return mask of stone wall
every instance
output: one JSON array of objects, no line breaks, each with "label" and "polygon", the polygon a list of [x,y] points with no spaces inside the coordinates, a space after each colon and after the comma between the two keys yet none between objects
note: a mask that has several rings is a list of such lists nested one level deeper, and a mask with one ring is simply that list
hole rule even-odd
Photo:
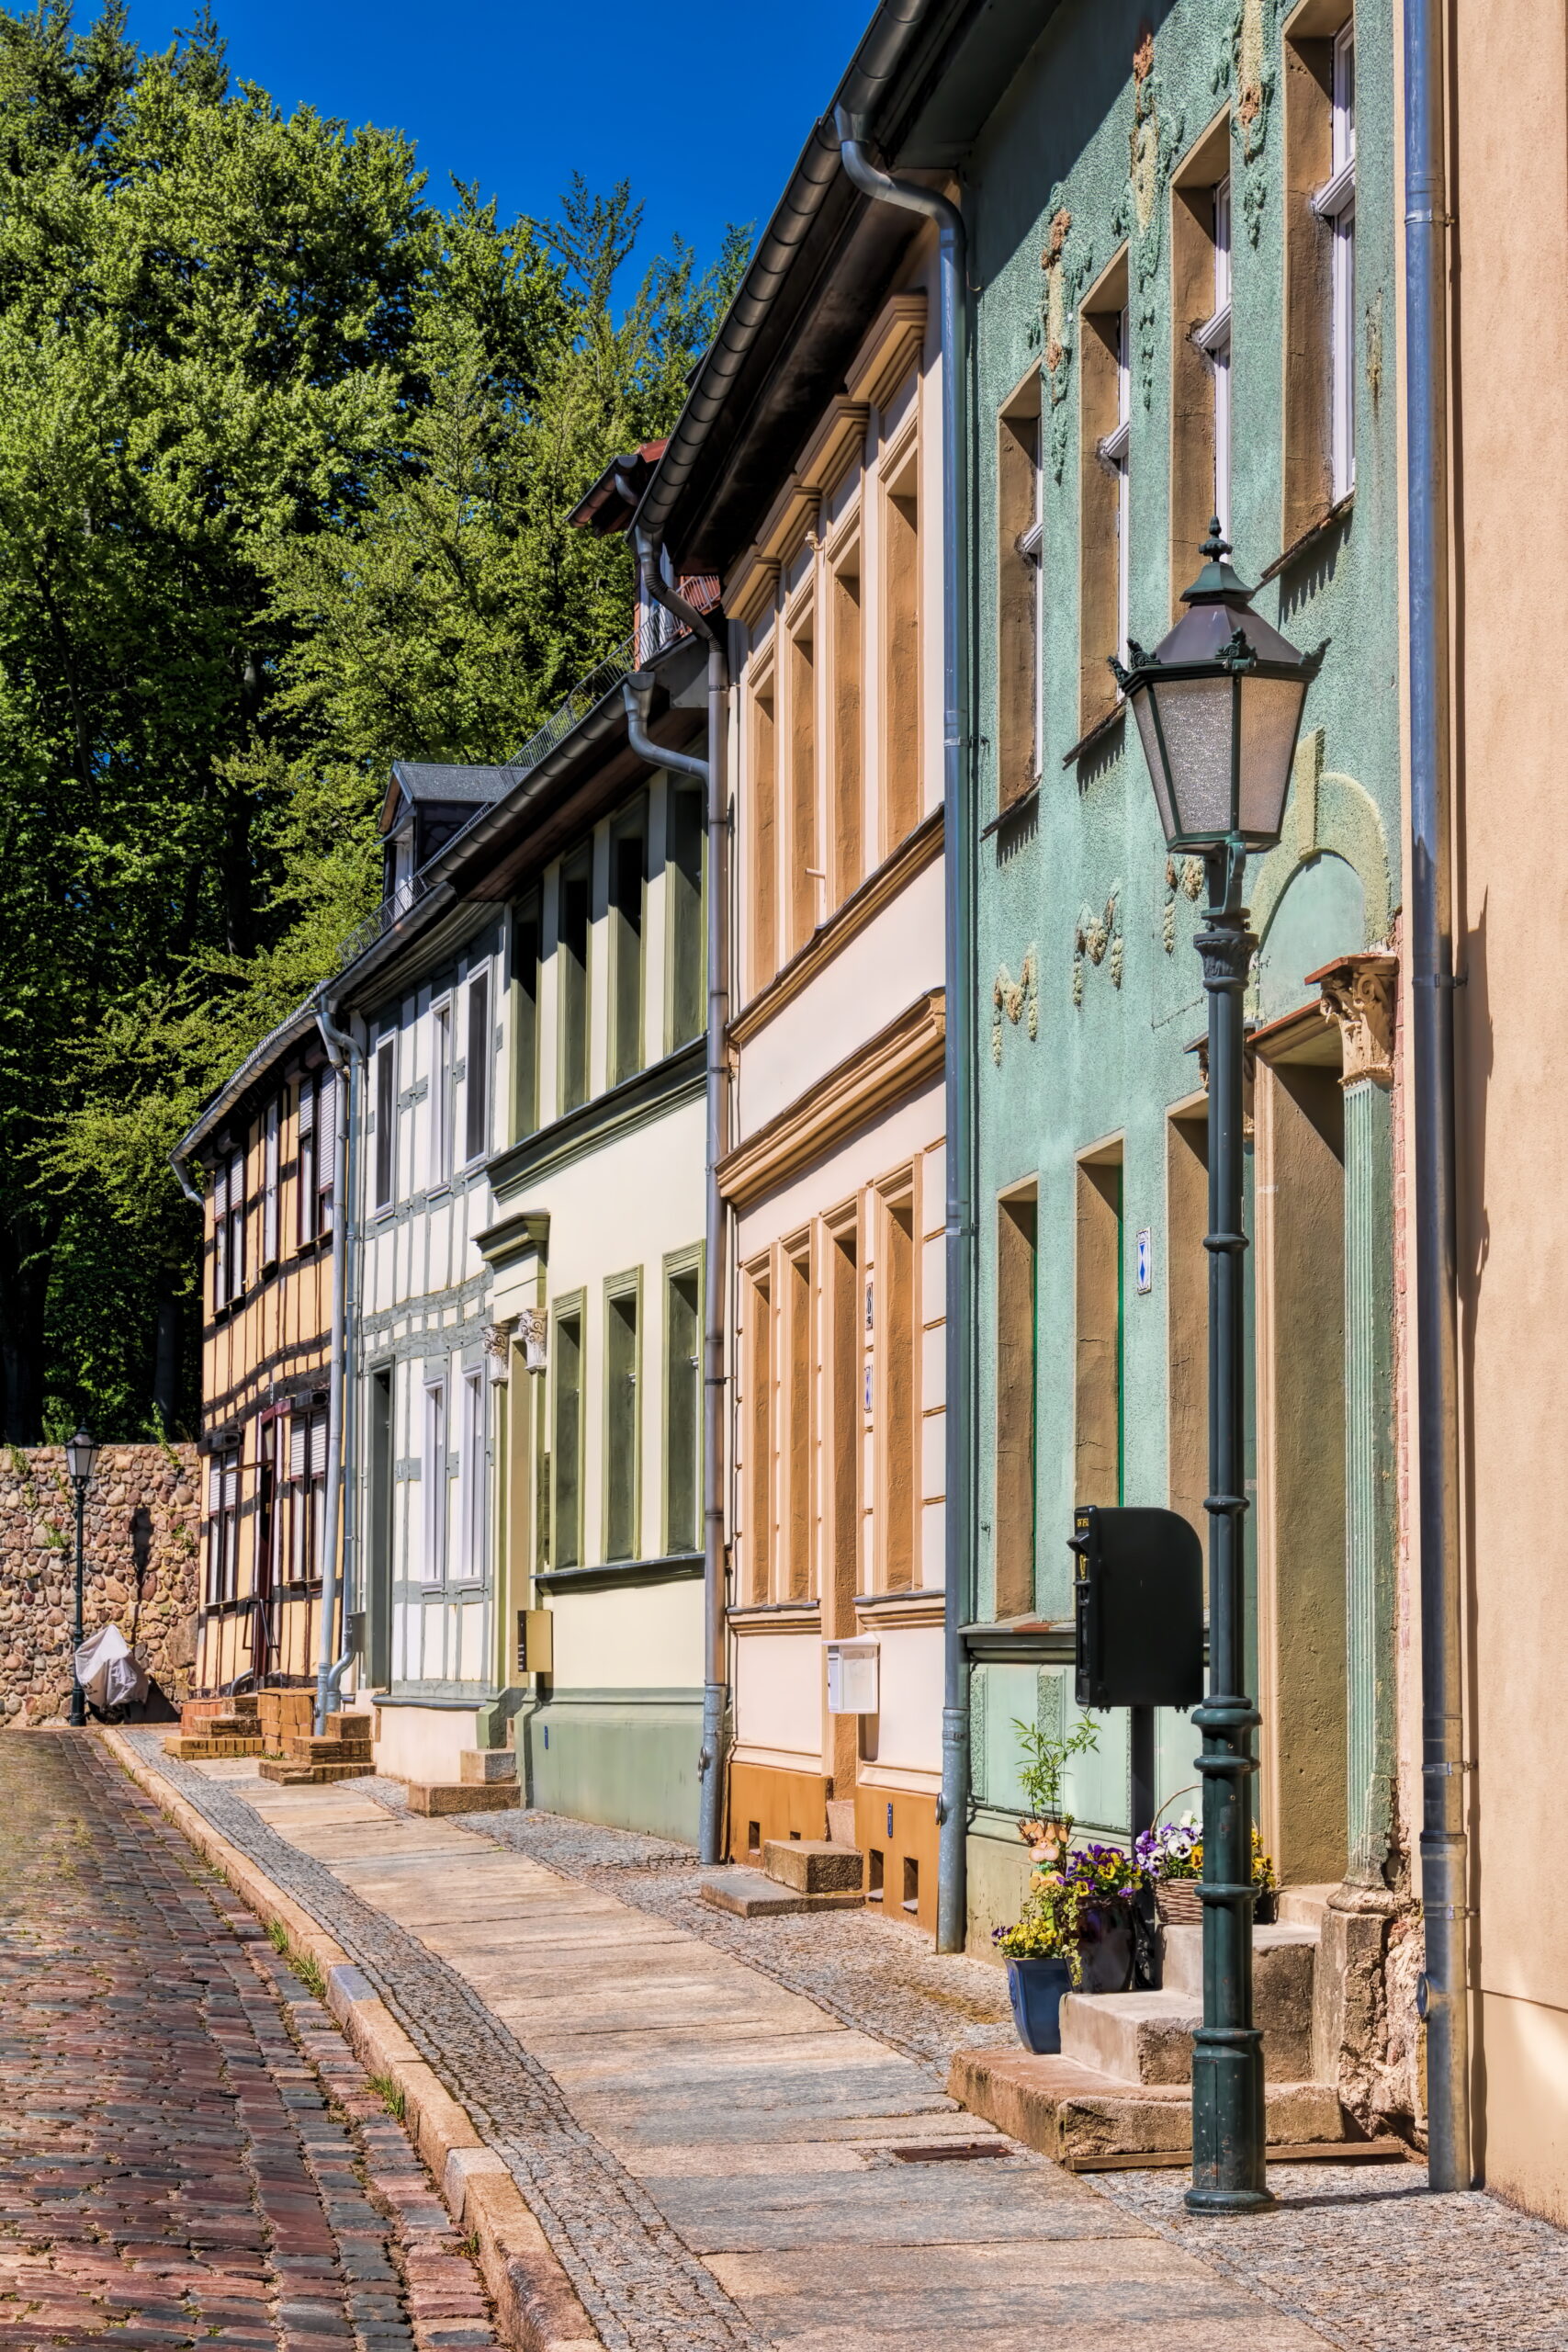
[{"label": "stone wall", "polygon": [[[85,1529],[85,1627],[88,1634],[112,1621],[136,1647],[153,1681],[176,1707],[189,1688],[198,1595],[200,1474],[193,1445],[133,1444],[101,1448],[87,1493]],[[62,1722],[68,1718],[72,1684],[71,1651],[74,1557],[74,1501],[62,1447],[0,1449],[0,1729]]]}]

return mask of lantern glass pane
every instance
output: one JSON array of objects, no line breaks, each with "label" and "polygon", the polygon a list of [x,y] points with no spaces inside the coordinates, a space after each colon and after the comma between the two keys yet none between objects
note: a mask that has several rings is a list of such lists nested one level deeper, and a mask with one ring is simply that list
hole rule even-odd
[{"label": "lantern glass pane", "polygon": [[1153,695],[1146,690],[1134,695],[1132,698],[1146,763],[1155,793],[1161,824],[1168,842],[1173,839],[1178,831],[1168,782],[1155,720]]},{"label": "lantern glass pane", "polygon": [[1306,684],[1302,678],[1277,679],[1245,677],[1242,686],[1240,833],[1251,842],[1274,842],[1280,837]]},{"label": "lantern glass pane", "polygon": [[1181,838],[1224,840],[1232,831],[1233,681],[1226,673],[1219,672],[1206,678],[1164,679],[1149,690],[1156,697],[1176,808],[1178,835]]}]

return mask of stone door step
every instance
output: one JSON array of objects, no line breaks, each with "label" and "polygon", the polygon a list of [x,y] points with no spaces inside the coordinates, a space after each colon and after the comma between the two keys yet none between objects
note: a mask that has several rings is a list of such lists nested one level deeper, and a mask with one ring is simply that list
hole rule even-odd
[{"label": "stone door step", "polygon": [[[1102,2167],[1113,2159],[1190,2160],[1190,2086],[1134,2086],[1063,2056],[1035,2056],[1021,2051],[982,2049],[959,2050],[953,2059],[946,2086],[949,2096],[1014,2138],[1075,2170]],[[1267,2139],[1271,2160],[1276,2151],[1345,2145],[1371,2146],[1342,2108],[1334,2088],[1322,2083],[1298,2082],[1267,2085]]]},{"label": "stone door step", "polygon": [[517,1809],[521,1806],[521,1789],[515,1778],[508,1781],[426,1783],[410,1782],[405,1785],[409,1813],[428,1817],[481,1811]]},{"label": "stone door step", "polygon": [[741,1918],[794,1915],[818,1911],[863,1907],[864,1896],[858,1889],[809,1893],[794,1890],[756,1871],[733,1867],[722,1876],[703,1880],[700,1890],[703,1901]]},{"label": "stone door step", "polygon": [[763,1872],[766,1877],[797,1894],[858,1893],[863,1889],[864,1872],[863,1857],[856,1848],[827,1840],[785,1839],[766,1841],[763,1848]]},{"label": "stone door step", "polygon": [[220,1758],[260,1755],[264,1743],[253,1730],[244,1735],[225,1735],[211,1736],[201,1734],[175,1734],[164,1739],[164,1753],[175,1760],[193,1761]]},{"label": "stone door step", "polygon": [[373,1770],[369,1761],[352,1758],[344,1761],[308,1762],[264,1757],[259,1765],[260,1777],[285,1785],[321,1785],[345,1779],[366,1777]]},{"label": "stone door step", "polygon": [[303,1764],[355,1762],[361,1769],[369,1769],[372,1762],[372,1747],[368,1738],[341,1738],[330,1736],[318,1736],[295,1735],[290,1736],[288,1746],[288,1760]]}]

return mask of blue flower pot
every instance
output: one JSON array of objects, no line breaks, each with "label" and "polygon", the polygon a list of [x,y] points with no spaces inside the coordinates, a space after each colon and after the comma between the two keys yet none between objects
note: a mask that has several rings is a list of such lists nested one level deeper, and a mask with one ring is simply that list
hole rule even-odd
[{"label": "blue flower pot", "polygon": [[1065,1958],[1005,1957],[1011,2006],[1018,2035],[1024,2047],[1033,2054],[1058,2054],[1061,2048],[1059,2006],[1062,1996],[1071,1989],[1071,1971]]}]

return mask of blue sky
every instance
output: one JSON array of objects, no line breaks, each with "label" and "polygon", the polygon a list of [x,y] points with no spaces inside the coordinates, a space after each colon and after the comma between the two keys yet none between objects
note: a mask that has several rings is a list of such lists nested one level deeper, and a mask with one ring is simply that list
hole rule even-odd
[{"label": "blue sky", "polygon": [[[694,13],[602,0],[574,6],[532,0],[468,0],[434,6],[381,0],[215,0],[233,74],[260,81],[287,109],[307,101],[324,114],[400,129],[415,140],[433,198],[446,200],[452,173],[499,197],[502,217],[551,210],[573,167],[601,188],[626,176],[646,204],[641,257],[647,260],[678,231],[710,259],[728,220],[764,222],[814,120],[824,107],[871,12],[871,0],[792,0],[784,11],[730,0]],[[160,47],[196,14],[194,0],[130,0],[130,32],[145,48]],[[91,0],[79,0],[77,24],[88,20]]]}]

